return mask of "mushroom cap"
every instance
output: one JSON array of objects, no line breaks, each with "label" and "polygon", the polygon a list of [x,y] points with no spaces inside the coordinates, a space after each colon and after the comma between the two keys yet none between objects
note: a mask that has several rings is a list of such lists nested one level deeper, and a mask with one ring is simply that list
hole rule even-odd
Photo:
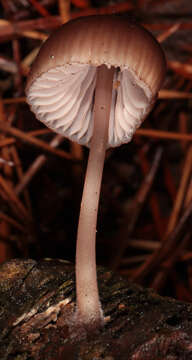
[{"label": "mushroom cap", "polygon": [[116,69],[114,74],[111,109],[109,122],[108,147],[115,146],[130,141],[134,132],[150,111],[164,79],[166,67],[164,54],[159,44],[147,30],[123,17],[112,15],[100,15],[75,19],[65,24],[50,36],[48,40],[43,44],[32,66],[27,82],[26,91],[28,103],[38,119],[55,131],[81,144],[89,145],[93,130],[93,109],[94,93],[96,82],[96,70],[98,66],[105,64],[109,69],[112,65]]}]

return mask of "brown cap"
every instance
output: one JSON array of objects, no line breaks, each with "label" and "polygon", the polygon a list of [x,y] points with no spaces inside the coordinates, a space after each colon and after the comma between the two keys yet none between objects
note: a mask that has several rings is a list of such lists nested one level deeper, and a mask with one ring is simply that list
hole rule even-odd
[{"label": "brown cap", "polygon": [[37,118],[55,131],[77,142],[88,145],[93,131],[93,118],[92,114],[94,93],[97,66],[104,64],[108,67],[116,67],[113,84],[112,104],[109,125],[109,133],[108,146],[115,146],[129,141],[136,128],[139,126],[150,110],[164,79],[166,66],[164,55],[159,45],[149,32],[123,17],[110,15],[82,17],[64,25],[53,34],[49,38],[43,45],[32,67],[27,83],[26,92],[29,103]]}]

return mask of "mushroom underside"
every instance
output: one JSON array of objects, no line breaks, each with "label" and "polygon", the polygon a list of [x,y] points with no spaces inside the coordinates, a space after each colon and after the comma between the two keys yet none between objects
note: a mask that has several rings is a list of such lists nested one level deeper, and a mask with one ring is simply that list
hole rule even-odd
[{"label": "mushroom underside", "polygon": [[[58,66],[44,73],[35,80],[28,91],[28,101],[37,118],[58,133],[65,134],[65,136],[81,144],[85,145],[89,145],[93,132],[93,110],[97,68],[96,66],[84,64],[66,65]],[[149,87],[127,68],[121,69],[116,67],[113,79],[112,102],[110,114],[107,147],[114,147],[130,141],[136,129],[141,123],[148,113],[151,107],[152,95]]]}]

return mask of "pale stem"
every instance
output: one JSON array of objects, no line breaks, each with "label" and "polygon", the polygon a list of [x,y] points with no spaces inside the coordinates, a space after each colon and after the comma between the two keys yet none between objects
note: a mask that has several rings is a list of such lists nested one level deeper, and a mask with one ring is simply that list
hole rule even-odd
[{"label": "pale stem", "polygon": [[77,237],[76,258],[76,281],[77,303],[77,308],[76,312],[77,318],[82,324],[88,327],[99,327],[103,325],[103,315],[100,303],[97,283],[96,262],[96,254],[95,250],[96,242],[96,231],[98,207],[103,169],[107,142],[112,92],[113,82],[114,68],[109,69],[104,65],[97,68],[97,75],[94,105],[94,127],[87,167],[81,205],[78,229]]}]

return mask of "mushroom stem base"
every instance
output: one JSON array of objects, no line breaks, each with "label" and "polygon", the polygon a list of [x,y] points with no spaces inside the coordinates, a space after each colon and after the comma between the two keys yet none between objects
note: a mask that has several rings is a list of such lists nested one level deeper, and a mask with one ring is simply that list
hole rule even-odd
[{"label": "mushroom stem base", "polygon": [[91,142],[87,168],[82,198],[77,237],[76,258],[76,287],[77,299],[76,320],[88,329],[92,330],[100,327],[104,325],[104,319],[99,299],[98,287],[97,283],[96,262],[95,246],[96,240],[96,230],[98,207],[103,169],[106,149],[106,145],[108,137],[108,130],[113,82],[114,68],[109,69],[104,65],[97,68],[97,77],[95,93],[94,110],[94,128]]}]

